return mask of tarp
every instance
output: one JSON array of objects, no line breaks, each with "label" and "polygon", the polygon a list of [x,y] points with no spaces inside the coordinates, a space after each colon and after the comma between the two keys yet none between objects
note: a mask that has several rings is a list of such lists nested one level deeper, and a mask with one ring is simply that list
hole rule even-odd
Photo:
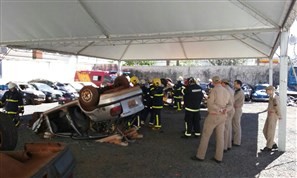
[{"label": "tarp", "polygon": [[148,1],[138,0],[111,0],[105,1],[93,0],[0,0],[1,15],[0,22],[0,45],[3,46],[32,49],[37,49],[118,60],[132,60],[191,59],[232,58],[255,58],[272,57],[279,44],[281,30],[288,30],[295,19],[297,10],[296,0],[271,0],[267,1],[259,0],[248,1],[238,0],[195,0],[187,1],[165,0],[152,0]]}]

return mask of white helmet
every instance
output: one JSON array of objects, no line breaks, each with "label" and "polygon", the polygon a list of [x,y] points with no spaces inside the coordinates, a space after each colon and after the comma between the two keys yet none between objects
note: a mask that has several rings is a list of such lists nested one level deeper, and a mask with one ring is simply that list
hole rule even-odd
[{"label": "white helmet", "polygon": [[16,84],[11,82],[9,83],[8,84],[8,89],[11,89],[16,87]]},{"label": "white helmet", "polygon": [[183,81],[183,77],[181,76],[180,75],[177,79],[177,81]]}]

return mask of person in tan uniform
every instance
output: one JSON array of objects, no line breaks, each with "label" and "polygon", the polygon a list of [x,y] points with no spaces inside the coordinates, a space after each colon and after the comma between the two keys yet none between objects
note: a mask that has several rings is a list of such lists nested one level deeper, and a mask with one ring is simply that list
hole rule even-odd
[{"label": "person in tan uniform", "polygon": [[[232,107],[230,111],[228,112],[227,113],[227,119],[225,123],[224,140],[224,152],[231,149],[232,147],[232,121],[235,111],[234,107]],[[233,106],[234,104],[234,91],[230,86],[229,81],[227,79],[223,79],[221,83],[223,87],[227,89],[230,95],[230,102],[232,105]]]},{"label": "person in tan uniform", "polygon": [[215,129],[216,131],[216,151],[213,160],[217,162],[217,163],[221,163],[223,158],[224,144],[224,136],[225,122],[227,118],[227,112],[232,109],[232,105],[229,99],[230,98],[229,93],[221,84],[220,77],[214,76],[212,79],[214,87],[211,91],[207,102],[208,112],[207,118],[205,120],[203,128],[201,140],[195,156],[191,157],[192,160],[199,161],[203,161],[208,147],[210,137]]},{"label": "person in tan uniform", "polygon": [[275,90],[273,86],[271,86],[271,85],[266,88],[266,92],[269,96],[269,101],[267,110],[267,116],[263,130],[263,133],[266,140],[267,140],[266,145],[267,146],[260,150],[263,151],[272,151],[272,149],[276,149],[278,148],[276,143],[274,142],[275,132],[276,126],[278,119],[281,119],[281,114],[280,107],[279,96],[275,94]]},{"label": "person in tan uniform", "polygon": [[242,83],[240,80],[235,80],[234,83],[235,92],[234,97],[234,106],[235,112],[232,121],[233,139],[233,146],[240,146],[241,144],[241,123],[242,109],[244,102],[245,97],[244,94],[243,90],[241,89]]}]

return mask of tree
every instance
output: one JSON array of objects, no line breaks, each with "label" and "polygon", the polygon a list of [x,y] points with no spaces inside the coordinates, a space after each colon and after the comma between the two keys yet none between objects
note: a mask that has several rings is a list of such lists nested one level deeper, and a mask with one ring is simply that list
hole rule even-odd
[{"label": "tree", "polygon": [[245,61],[245,59],[210,59],[208,60],[212,65],[217,66],[227,66],[242,65]]},{"label": "tree", "polygon": [[151,66],[156,63],[153,61],[123,61],[126,62],[122,65],[125,66]]}]

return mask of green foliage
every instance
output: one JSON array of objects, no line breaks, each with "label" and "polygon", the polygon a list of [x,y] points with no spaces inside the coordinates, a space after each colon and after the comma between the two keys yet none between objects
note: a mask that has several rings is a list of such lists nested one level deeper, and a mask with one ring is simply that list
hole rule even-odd
[{"label": "green foliage", "polygon": [[242,65],[245,61],[245,59],[210,59],[208,60],[212,65],[217,66],[231,66]]},{"label": "green foliage", "polygon": [[151,66],[156,63],[153,61],[123,61],[126,62],[122,65],[125,66]]}]

